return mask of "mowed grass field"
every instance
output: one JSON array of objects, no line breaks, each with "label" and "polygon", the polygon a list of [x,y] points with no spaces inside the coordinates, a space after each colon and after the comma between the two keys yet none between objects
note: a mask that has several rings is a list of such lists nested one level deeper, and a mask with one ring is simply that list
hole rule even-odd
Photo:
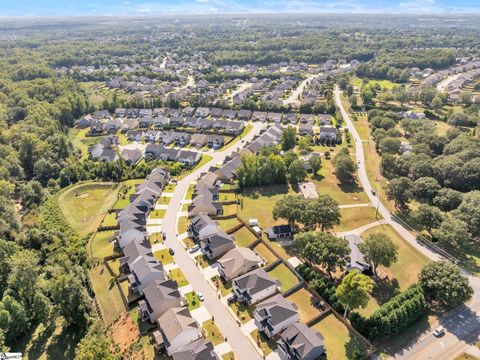
[{"label": "mowed grass field", "polygon": [[367,207],[363,206],[361,207],[345,208],[341,208],[340,211],[341,217],[339,225],[334,228],[335,231],[349,231],[357,228],[377,221],[382,219],[381,215],[376,216],[376,209],[372,206]]},{"label": "mowed grass field", "polygon": [[58,201],[59,207],[66,220],[79,235],[83,237],[95,231],[101,223],[103,218],[107,212],[112,206],[116,200],[118,187],[111,183],[103,183],[87,182],[69,188],[60,195]]}]

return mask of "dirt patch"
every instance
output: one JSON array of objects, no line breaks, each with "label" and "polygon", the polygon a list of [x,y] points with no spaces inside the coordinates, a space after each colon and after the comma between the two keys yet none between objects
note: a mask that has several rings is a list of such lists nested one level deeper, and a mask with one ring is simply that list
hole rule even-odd
[{"label": "dirt patch", "polygon": [[81,193],[83,194],[76,195],[76,197],[81,198],[86,198],[90,196],[90,194],[88,193]]},{"label": "dirt patch", "polygon": [[139,331],[137,326],[132,319],[128,313],[123,313],[120,317],[111,327],[111,336],[115,343],[118,347],[121,353],[125,351],[133,344],[138,341],[139,337]]}]

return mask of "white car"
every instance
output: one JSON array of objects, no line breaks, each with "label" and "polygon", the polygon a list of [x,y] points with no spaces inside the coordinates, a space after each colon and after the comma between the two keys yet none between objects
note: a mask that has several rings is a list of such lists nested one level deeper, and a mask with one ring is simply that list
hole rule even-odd
[{"label": "white car", "polygon": [[203,294],[202,293],[198,293],[197,295],[200,301],[203,302],[205,299]]},{"label": "white car", "polygon": [[433,332],[433,334],[435,337],[439,337],[445,334],[445,329],[441,326],[437,327]]},{"label": "white car", "polygon": [[200,248],[201,247],[197,244],[195,245],[189,249],[190,254],[191,253],[194,253],[198,251]]}]

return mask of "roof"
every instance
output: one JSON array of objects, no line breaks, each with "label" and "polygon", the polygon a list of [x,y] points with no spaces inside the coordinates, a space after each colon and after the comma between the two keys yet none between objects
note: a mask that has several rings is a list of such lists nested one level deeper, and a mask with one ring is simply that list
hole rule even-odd
[{"label": "roof", "polygon": [[185,330],[194,329],[198,330],[198,325],[195,319],[192,318],[190,312],[187,308],[183,307],[179,308],[172,308],[168,310],[157,320],[159,328],[161,329],[164,336],[166,340],[170,343],[180,334]]},{"label": "roof", "polygon": [[304,324],[300,322],[296,322],[285,329],[281,335],[281,339],[278,344],[285,343],[290,349],[294,349],[299,356],[300,359],[306,358],[315,348],[324,347],[324,339],[322,335],[318,332]]},{"label": "roof", "polygon": [[227,252],[223,257],[218,260],[218,262],[222,268],[224,273],[227,278],[230,278],[230,275],[237,273],[240,269],[245,268],[249,268],[252,266],[254,266],[260,262],[260,258],[258,256],[256,252],[248,248],[238,247]]},{"label": "roof", "polygon": [[130,269],[141,283],[144,278],[153,273],[157,273],[161,277],[165,278],[163,266],[157,259],[152,256],[140,256],[130,264]]},{"label": "roof", "polygon": [[150,243],[148,241],[144,241],[140,243],[134,241],[129,243],[123,249],[125,261],[129,263],[134,261],[134,260],[140,256],[144,256],[148,255],[152,256],[152,251]]},{"label": "roof", "polygon": [[295,304],[286,300],[284,296],[280,294],[278,294],[264,301],[257,305],[255,312],[259,314],[263,319],[267,319],[268,325],[274,326],[281,323],[287,319],[299,313]]},{"label": "roof", "polygon": [[156,303],[161,303],[167,300],[177,300],[180,307],[181,294],[178,290],[177,282],[169,279],[166,280],[156,280],[151,282],[145,287],[144,292],[145,298],[150,306],[150,307],[155,308]]},{"label": "roof", "polygon": [[363,271],[369,266],[360,250],[358,245],[362,242],[362,238],[360,236],[353,234],[349,234],[344,237],[348,242],[350,249],[350,263],[347,267],[348,270],[355,268],[360,269],[358,270]]},{"label": "roof", "polygon": [[202,337],[189,344],[179,349],[172,353],[173,360],[213,360],[217,359],[215,355],[212,343],[209,341],[205,341]]},{"label": "roof", "polygon": [[232,281],[241,289],[244,290],[248,290],[251,295],[255,294],[259,292],[272,286],[278,285],[277,281],[269,276],[265,270],[261,268],[259,268],[237,278]]},{"label": "roof", "polygon": [[308,182],[298,183],[300,191],[302,194],[304,198],[309,198],[313,199],[318,198],[318,194],[314,183],[310,182]]}]

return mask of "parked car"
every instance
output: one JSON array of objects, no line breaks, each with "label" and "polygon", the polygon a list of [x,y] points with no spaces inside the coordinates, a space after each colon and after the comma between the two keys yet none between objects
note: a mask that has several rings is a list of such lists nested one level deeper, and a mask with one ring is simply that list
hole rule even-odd
[{"label": "parked car", "polygon": [[205,299],[204,295],[202,293],[198,293],[197,295],[200,301],[203,302]]},{"label": "parked car", "polygon": [[170,255],[174,255],[175,253],[173,249],[174,248],[169,248],[169,250],[168,250]]},{"label": "parked car", "polygon": [[195,245],[189,249],[190,254],[191,253],[194,253],[198,251],[200,248],[201,247],[197,244]]},{"label": "parked car", "polygon": [[433,332],[433,334],[435,337],[439,337],[445,334],[445,329],[441,326],[437,327]]},{"label": "parked car", "polygon": [[230,304],[234,302],[235,300],[236,302],[236,297],[237,296],[233,295],[228,298],[227,299],[227,303]]},{"label": "parked car", "polygon": [[371,191],[372,195],[376,196],[376,191],[372,189]]}]

